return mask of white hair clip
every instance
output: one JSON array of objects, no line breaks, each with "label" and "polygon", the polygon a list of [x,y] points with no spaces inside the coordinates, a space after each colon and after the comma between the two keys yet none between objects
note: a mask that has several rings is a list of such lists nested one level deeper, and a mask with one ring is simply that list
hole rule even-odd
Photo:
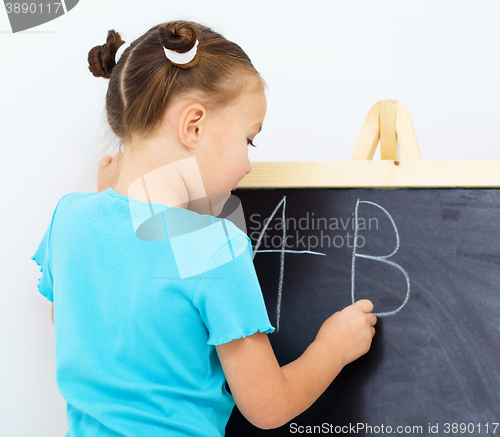
[{"label": "white hair clip", "polygon": [[189,63],[193,60],[197,53],[197,47],[199,43],[197,39],[194,45],[188,52],[183,53],[179,53],[173,50],[168,49],[164,47],[165,55],[172,63],[181,65]]},{"label": "white hair clip", "polygon": [[130,45],[125,42],[119,47],[115,55],[115,64],[117,64],[120,58],[123,53],[129,46]]}]

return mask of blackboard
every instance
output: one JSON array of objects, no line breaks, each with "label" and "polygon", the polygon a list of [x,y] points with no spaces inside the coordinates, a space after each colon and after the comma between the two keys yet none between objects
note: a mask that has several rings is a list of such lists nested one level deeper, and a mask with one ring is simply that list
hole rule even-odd
[{"label": "blackboard", "polygon": [[[372,347],[367,354],[345,367],[327,390],[311,408],[282,427],[272,430],[261,430],[249,424],[235,408],[226,428],[226,436],[285,436],[308,433],[353,434],[353,425],[359,435],[389,435],[389,430],[400,435],[500,435],[500,363],[500,190],[495,188],[406,188],[402,189],[320,188],[261,188],[235,190],[244,212],[247,232],[254,248],[254,262],[271,322],[277,329],[269,338],[281,366],[298,358],[313,340],[323,321],[355,300],[368,297],[374,304],[374,312],[380,314]],[[286,247],[283,253],[283,218],[286,223]],[[263,232],[264,220],[269,218],[268,228]]]}]

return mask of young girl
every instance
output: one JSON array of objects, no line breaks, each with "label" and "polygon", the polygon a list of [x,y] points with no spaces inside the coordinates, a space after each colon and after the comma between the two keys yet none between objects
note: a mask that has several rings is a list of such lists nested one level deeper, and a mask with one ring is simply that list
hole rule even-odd
[{"label": "young girl", "polygon": [[59,200],[49,226],[33,258],[43,271],[37,287],[53,304],[56,352],[56,377],[59,390],[67,402],[68,437],[85,436],[170,436],[223,436],[234,404],[253,425],[265,429],[280,427],[307,409],[326,389],[344,366],[369,351],[376,321],[371,301],[361,300],[332,315],[322,325],[316,337],[300,358],[280,368],[266,334],[273,332],[252,261],[252,247],[249,237],[231,221],[216,217],[232,189],[251,169],[247,150],[262,127],[266,110],[265,83],[241,48],[205,26],[187,21],[176,21],[155,26],[129,45],[115,64],[115,53],[124,40],[112,29],[105,44],[89,51],[89,70],[96,76],[110,79],[106,102],[108,122],[124,145],[124,152],[101,160],[97,193],[68,193]]}]

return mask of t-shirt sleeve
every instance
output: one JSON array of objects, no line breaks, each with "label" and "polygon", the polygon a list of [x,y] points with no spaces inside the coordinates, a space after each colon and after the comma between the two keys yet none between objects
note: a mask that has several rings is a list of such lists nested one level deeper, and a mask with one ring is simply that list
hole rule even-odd
[{"label": "t-shirt sleeve", "polygon": [[49,237],[51,225],[49,225],[35,253],[31,258],[33,260],[40,266],[41,277],[39,278],[38,287],[39,292],[50,301],[53,302],[53,280],[50,267],[49,250]]},{"label": "t-shirt sleeve", "polygon": [[252,248],[249,238],[245,235],[235,237],[229,241],[214,254],[201,278],[194,295],[193,302],[198,309],[209,333],[208,344],[213,345],[218,345],[259,332],[272,333],[275,329],[270,323],[261,289],[252,259]]}]

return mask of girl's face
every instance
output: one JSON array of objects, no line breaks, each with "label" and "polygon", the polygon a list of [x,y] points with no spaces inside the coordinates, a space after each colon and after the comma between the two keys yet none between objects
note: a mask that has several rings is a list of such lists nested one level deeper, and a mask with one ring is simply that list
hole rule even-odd
[{"label": "girl's face", "polygon": [[242,91],[236,103],[225,108],[210,120],[207,124],[203,142],[205,143],[198,151],[196,158],[207,194],[226,194],[235,189],[243,177],[252,170],[248,154],[248,149],[256,136],[261,130],[267,107],[267,100],[263,90],[257,91]]}]

